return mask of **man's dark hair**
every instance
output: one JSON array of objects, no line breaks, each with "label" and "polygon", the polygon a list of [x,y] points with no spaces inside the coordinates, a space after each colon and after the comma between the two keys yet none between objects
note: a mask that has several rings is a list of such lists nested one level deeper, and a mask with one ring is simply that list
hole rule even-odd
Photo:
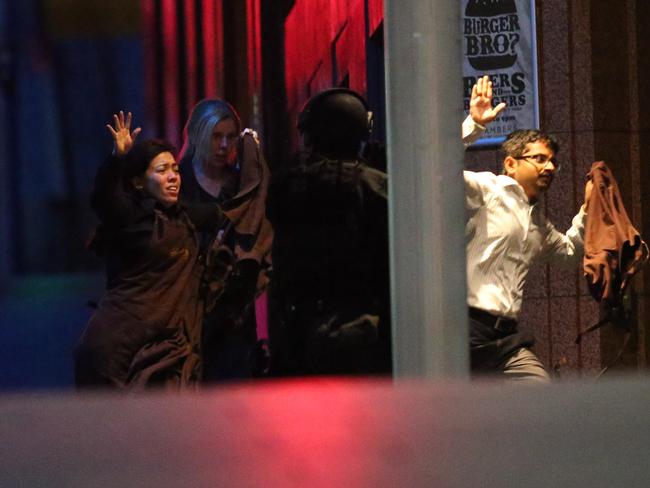
[{"label": "man's dark hair", "polygon": [[524,154],[527,144],[538,142],[542,142],[552,150],[554,154],[557,154],[559,150],[559,145],[555,138],[541,131],[532,129],[528,129],[526,130],[516,130],[510,133],[502,144],[501,149],[505,157],[509,156],[514,157],[520,157]]}]

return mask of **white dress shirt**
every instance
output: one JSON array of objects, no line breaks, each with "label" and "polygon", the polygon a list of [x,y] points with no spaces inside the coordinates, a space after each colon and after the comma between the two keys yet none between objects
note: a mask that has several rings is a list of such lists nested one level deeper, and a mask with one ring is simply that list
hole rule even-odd
[{"label": "white dress shirt", "polygon": [[[525,280],[532,263],[537,259],[551,259],[575,263],[582,255],[585,215],[583,208],[573,219],[572,226],[565,235],[556,230],[544,215],[539,205],[530,203],[522,187],[513,179],[505,175],[496,175],[492,173],[464,171],[467,216],[466,235],[468,298],[469,305],[494,314],[516,319],[520,311]],[[473,139],[482,132],[481,128],[471,127],[466,120],[463,124],[464,142]]]}]

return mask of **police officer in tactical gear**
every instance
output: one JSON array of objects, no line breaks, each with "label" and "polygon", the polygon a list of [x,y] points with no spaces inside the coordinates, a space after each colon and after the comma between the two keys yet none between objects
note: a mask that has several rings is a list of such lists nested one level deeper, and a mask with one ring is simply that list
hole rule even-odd
[{"label": "police officer in tactical gear", "polygon": [[317,94],[306,103],[299,116],[298,126],[305,150],[298,163],[279,172],[273,178],[269,195],[268,210],[275,232],[273,253],[272,310],[270,333],[273,372],[278,375],[327,374],[378,374],[390,372],[390,347],[387,228],[386,174],[374,168],[359,155],[368,139],[372,128],[372,115],[365,100],[353,90],[335,88]]}]

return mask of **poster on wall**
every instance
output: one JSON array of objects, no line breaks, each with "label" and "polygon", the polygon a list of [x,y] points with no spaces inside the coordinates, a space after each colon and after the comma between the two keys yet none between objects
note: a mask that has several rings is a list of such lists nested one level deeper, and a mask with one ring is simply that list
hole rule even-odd
[{"label": "poster on wall", "polygon": [[477,141],[475,145],[497,145],[512,131],[518,129],[539,128],[538,101],[535,14],[534,0],[461,0],[462,7],[461,18],[463,61],[463,91],[465,115],[469,114],[469,105],[472,87],[480,76],[488,75],[493,83],[493,105],[504,102],[508,105],[488,127],[482,138]]}]

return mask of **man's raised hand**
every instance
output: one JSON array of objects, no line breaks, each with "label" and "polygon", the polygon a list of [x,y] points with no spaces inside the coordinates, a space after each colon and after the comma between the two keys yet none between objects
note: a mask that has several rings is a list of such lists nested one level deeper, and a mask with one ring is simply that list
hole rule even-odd
[{"label": "man's raised hand", "polygon": [[493,121],[506,106],[503,102],[498,104],[496,107],[492,107],[492,98],[493,96],[492,83],[487,75],[480,78],[473,87],[470,102],[470,115],[474,121],[476,123],[484,126]]}]

